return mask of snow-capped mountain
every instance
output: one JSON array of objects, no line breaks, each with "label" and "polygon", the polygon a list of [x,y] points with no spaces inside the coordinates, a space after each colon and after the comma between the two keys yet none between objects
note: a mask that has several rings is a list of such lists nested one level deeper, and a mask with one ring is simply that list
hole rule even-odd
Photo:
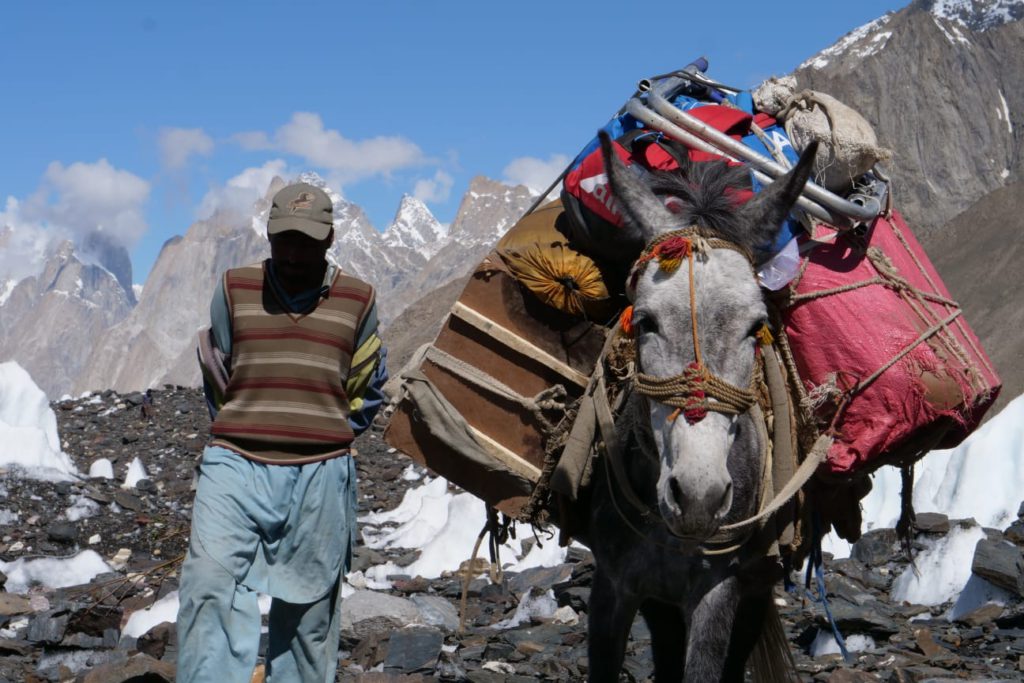
[{"label": "snow-capped mountain", "polygon": [[986,194],[1020,179],[1024,145],[1020,130],[1024,120],[1024,0],[917,0],[902,10],[888,14],[853,31],[802,64],[795,72],[799,88],[826,92],[856,109],[874,126],[880,143],[895,152],[888,170],[893,178],[894,200],[920,236],[934,232]]},{"label": "snow-capped mountain", "polygon": [[[58,386],[61,393],[73,387],[76,392],[108,388],[132,390],[165,384],[195,385],[200,381],[194,353],[197,330],[208,324],[209,304],[218,276],[229,267],[255,262],[268,256],[265,228],[271,197],[286,181],[275,177],[264,197],[257,201],[248,215],[225,210],[192,225],[184,236],[172,239],[164,246],[143,289],[138,305],[109,329],[95,332],[99,338],[82,371]],[[402,199],[394,221],[384,233],[378,232],[360,207],[344,199],[315,174],[306,172],[296,179],[324,188],[334,202],[335,241],[328,254],[343,269],[376,285],[381,318],[386,323],[422,294],[466,273],[528,205],[530,196],[525,187],[512,188],[481,178],[474,180],[449,235],[421,202],[409,196]]]},{"label": "snow-capped mountain", "polygon": [[439,223],[424,203],[411,195],[404,195],[393,222],[382,234],[383,245],[390,249],[411,249],[422,255],[426,261],[432,258],[443,245],[448,235],[448,227]]},{"label": "snow-capped mountain", "polygon": [[0,359],[15,359],[38,380],[41,387],[52,397],[57,397],[69,390],[74,379],[87,367],[89,357],[106,329],[124,319],[132,309],[134,297],[125,291],[112,273],[102,266],[82,261],[71,242],[64,241],[48,249],[41,272],[18,280],[8,279],[0,287]]},{"label": "snow-capped mountain", "polygon": [[1008,23],[1024,19],[1024,4],[1019,0],[932,0],[922,3],[936,18],[956,22],[971,30],[981,32]]},{"label": "snow-capped mountain", "polygon": [[399,281],[391,293],[391,304],[387,320],[393,320],[408,305],[428,293],[469,273],[493,246],[498,239],[519,219],[532,202],[534,196],[526,186],[511,187],[479,175],[472,179],[445,240],[430,260],[417,272],[411,273]]}]

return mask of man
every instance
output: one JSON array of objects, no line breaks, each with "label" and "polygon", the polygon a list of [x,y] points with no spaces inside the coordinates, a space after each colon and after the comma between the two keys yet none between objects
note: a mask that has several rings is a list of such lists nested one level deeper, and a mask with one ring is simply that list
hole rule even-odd
[{"label": "man", "polygon": [[374,288],[328,263],[325,255],[333,240],[332,200],[319,188],[301,183],[287,186],[274,196],[267,227],[272,257],[260,264],[227,270],[213,298],[211,309],[213,347],[226,359],[221,370],[228,383],[218,391],[209,380],[206,386],[214,437],[200,462],[189,551],[182,570],[178,622],[178,682],[248,683],[257,661],[261,622],[256,593],[270,594],[269,641],[266,659],[267,681],[333,682],[337,665],[340,578],[348,563],[356,526],[356,470],[349,447],[355,435],[368,427],[382,400],[386,353],[378,339]]}]

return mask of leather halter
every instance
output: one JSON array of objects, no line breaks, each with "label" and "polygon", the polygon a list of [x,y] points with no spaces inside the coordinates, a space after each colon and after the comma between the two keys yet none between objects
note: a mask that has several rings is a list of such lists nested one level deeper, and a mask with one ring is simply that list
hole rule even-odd
[{"label": "leather halter", "polygon": [[638,372],[634,376],[634,386],[639,393],[676,409],[671,415],[670,421],[681,413],[690,425],[701,421],[709,411],[737,415],[747,412],[757,401],[758,372],[756,365],[747,389],[737,387],[711,372],[703,362],[697,324],[695,284],[695,254],[700,253],[706,257],[712,249],[729,249],[740,253],[751,265],[752,274],[754,269],[750,253],[735,243],[708,235],[695,226],[660,234],[647,245],[635,264],[629,278],[629,288],[633,290],[640,275],[652,261],[657,261],[659,269],[667,273],[675,273],[684,258],[688,260],[689,289],[692,336],[695,360],[679,374],[667,377],[658,377]]}]

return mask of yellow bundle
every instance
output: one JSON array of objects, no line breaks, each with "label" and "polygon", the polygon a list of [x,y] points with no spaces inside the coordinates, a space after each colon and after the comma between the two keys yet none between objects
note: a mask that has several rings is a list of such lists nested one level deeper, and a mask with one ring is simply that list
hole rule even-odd
[{"label": "yellow bundle", "polygon": [[602,320],[612,314],[612,303],[600,269],[592,259],[570,247],[567,239],[557,228],[558,221],[562,220],[564,210],[560,200],[555,200],[526,215],[502,237],[495,249],[513,276],[544,303],[566,313],[594,320]]}]

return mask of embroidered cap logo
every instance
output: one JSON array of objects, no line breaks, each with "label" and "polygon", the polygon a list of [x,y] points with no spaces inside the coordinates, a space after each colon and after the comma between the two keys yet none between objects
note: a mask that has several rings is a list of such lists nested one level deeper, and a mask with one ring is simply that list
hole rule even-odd
[{"label": "embroidered cap logo", "polygon": [[303,191],[295,198],[288,203],[289,212],[293,214],[300,210],[311,209],[315,198],[311,192]]}]

